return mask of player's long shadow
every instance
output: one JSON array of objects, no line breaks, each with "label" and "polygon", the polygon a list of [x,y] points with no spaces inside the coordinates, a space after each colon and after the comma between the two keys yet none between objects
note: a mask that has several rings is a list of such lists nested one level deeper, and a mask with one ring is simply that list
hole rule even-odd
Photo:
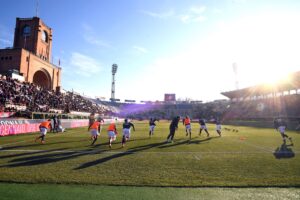
[{"label": "player's long shadow", "polygon": [[160,148],[167,148],[181,145],[186,144],[199,144],[204,142],[207,141],[218,138],[221,138],[218,136],[213,136],[215,137],[210,137],[200,140],[193,140],[193,137],[191,141],[187,140],[181,141],[182,142],[177,142],[164,146],[157,147]]},{"label": "player's long shadow", "polygon": [[[0,150],[10,150],[20,148],[31,147],[40,145],[40,143],[33,143],[31,144],[23,145],[9,146],[5,147],[5,146]],[[58,144],[70,143],[74,142],[78,142],[87,141],[85,140],[75,140],[77,141],[73,140],[75,141],[65,141],[55,142],[51,142],[43,144],[43,146],[46,146]]]},{"label": "player's long shadow", "polygon": [[204,139],[197,140],[193,140],[193,139],[189,142],[187,143],[190,144],[199,144],[204,142],[207,141],[214,139],[218,139],[222,137],[219,136],[211,136],[213,137],[208,137]]},{"label": "player's long shadow", "polygon": [[[171,145],[164,142],[158,143],[153,143],[128,149],[128,151],[114,154],[110,156],[93,161],[85,163],[78,167],[73,169],[76,170],[83,169],[96,165],[109,161],[113,159],[122,157],[128,155],[132,154],[152,148],[156,147],[161,148],[165,148],[169,147],[184,144],[189,142],[186,140],[184,140],[184,141],[171,144]],[[191,141],[192,142],[196,144],[213,139],[214,138],[220,138],[218,137],[210,137],[203,140]]]},{"label": "player's long shadow", "polygon": [[291,158],[295,157],[295,153],[293,152],[292,148],[287,148],[292,146],[294,145],[287,145],[284,143],[274,151],[273,155],[274,155],[276,159]]},{"label": "player's long shadow", "polygon": [[147,137],[145,138],[134,138],[127,141],[128,142],[139,141],[144,140],[148,140],[151,138]]},{"label": "player's long shadow", "polygon": [[20,153],[11,155],[0,156],[0,159],[10,158],[23,156],[34,155],[32,154],[46,153],[56,151],[62,151],[67,149],[65,148],[61,148],[57,149],[46,150],[40,151],[36,151],[24,153]]},{"label": "player's long shadow", "polygon": [[36,143],[32,143],[34,144],[21,145],[15,146],[11,146],[3,147],[2,150],[8,150],[20,148],[29,147],[35,146],[39,145]]},{"label": "player's long shadow", "polygon": [[[19,158],[15,159],[9,161],[9,164],[4,165],[0,166],[0,168],[3,167],[10,167],[29,166],[38,165],[51,163],[70,159],[76,158],[81,156],[94,154],[98,154],[102,152],[109,151],[107,150],[95,150],[95,148],[87,149],[89,150],[79,151],[72,151],[72,150],[65,152],[55,152],[56,151],[63,151],[67,149],[68,148],[66,148],[62,149],[49,150],[33,152],[28,153],[24,153],[16,155],[10,155],[4,156],[1,158],[17,157],[35,154],[42,153],[50,153],[50,154],[37,155],[23,158]],[[23,147],[34,146],[38,144],[31,144],[29,145],[25,145],[5,148],[5,150],[10,149]],[[57,143],[53,143],[51,144],[66,143],[64,142],[58,142]],[[77,141],[70,141],[73,142],[79,142]],[[56,153],[51,153],[49,152],[54,152]]]},{"label": "player's long shadow", "polygon": [[147,150],[152,148],[161,146],[162,145],[166,145],[165,141],[160,143],[153,143],[145,145],[132,148],[129,148],[128,151],[118,153],[99,159],[94,161],[88,162],[83,164],[78,167],[74,168],[74,170],[84,169],[92,166],[104,163],[113,159],[119,158],[125,156],[136,153],[142,151]]},{"label": "player's long shadow", "polygon": [[[151,138],[142,138],[138,139],[131,139],[125,142],[127,143],[135,141],[145,140],[149,140]],[[104,146],[102,145],[107,146],[109,145],[109,142],[105,142],[105,143],[96,144],[90,147],[97,148],[95,147]],[[113,145],[120,144],[122,144],[122,142],[120,141],[118,142],[114,142]]]},{"label": "player's long shadow", "polygon": [[[54,153],[50,154],[46,154],[28,157],[24,158],[14,159],[10,161],[10,164],[8,164],[0,166],[0,168],[7,167],[12,167],[27,166],[31,166],[45,164],[61,161],[71,159],[76,158],[80,156],[89,155],[99,153],[99,151],[96,151],[92,149],[88,149],[90,150],[80,151],[72,151],[61,153],[63,152]],[[100,151],[103,152],[107,150],[105,150]]]}]

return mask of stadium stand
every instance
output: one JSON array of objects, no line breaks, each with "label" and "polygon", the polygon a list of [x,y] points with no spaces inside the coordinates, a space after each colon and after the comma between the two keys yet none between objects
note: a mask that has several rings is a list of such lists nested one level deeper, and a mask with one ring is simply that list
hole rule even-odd
[{"label": "stadium stand", "polygon": [[300,71],[288,75],[287,78],[272,84],[262,84],[242,89],[227,92],[223,92],[220,94],[222,94],[230,99],[230,100],[235,101],[253,100],[257,99],[261,99],[272,98],[278,96],[288,95],[293,94],[300,94]]},{"label": "stadium stand", "polygon": [[165,102],[148,102],[141,104],[133,102],[126,102],[104,101],[98,98],[95,99],[82,96],[74,92],[56,92],[39,87],[31,83],[23,82],[0,75],[0,112],[7,113],[0,116],[12,117],[14,113],[22,112],[72,113],[85,115],[92,112],[107,116],[111,116],[126,117],[138,119],[148,119],[151,117],[162,119],[170,119],[177,115],[183,116],[188,115],[193,119],[202,117],[208,119],[212,119],[218,117],[224,121],[229,120],[251,120],[272,119],[279,116],[287,118],[296,119],[300,119],[300,71],[290,75],[288,80],[272,85],[259,85],[247,88],[221,93],[231,100],[218,100],[206,103],[200,102],[196,103],[181,101],[171,103]]},{"label": "stadium stand", "polygon": [[269,99],[261,99],[235,102],[235,101],[231,102],[230,106],[227,110],[225,115],[226,119],[247,119],[272,118],[280,116],[287,118],[300,118],[300,111],[299,107],[300,103],[300,95],[291,95],[276,97]]},{"label": "stadium stand", "polygon": [[117,108],[118,112],[118,116],[124,118],[124,117],[138,119],[142,120],[144,119],[148,119],[152,117],[159,119],[172,119],[173,117],[178,115],[181,116],[189,115],[192,118],[197,118],[204,117],[208,119],[217,117],[221,117],[222,113],[225,112],[226,108],[229,103],[226,99],[221,101],[215,101],[207,103],[176,102],[172,103],[164,102],[165,103],[159,102],[148,102],[143,104],[112,102],[108,102],[104,103],[109,106],[109,105],[113,105]]},{"label": "stadium stand", "polygon": [[73,111],[80,112],[94,112],[104,114],[110,112],[108,107],[104,105],[95,103],[86,98],[72,92],[61,93],[45,89],[37,86],[31,83],[25,82],[21,82],[18,80],[8,77],[0,75],[0,107],[2,112],[18,112],[22,111],[27,112],[46,112],[65,113],[69,113]]},{"label": "stadium stand", "polygon": [[287,79],[279,82],[275,84],[263,84],[234,91],[224,92],[222,94],[229,98],[231,103],[229,108],[227,110],[225,116],[228,119],[248,119],[271,118],[277,117],[279,116],[287,118],[300,118],[300,107],[299,109],[300,101],[300,71],[289,75]]}]

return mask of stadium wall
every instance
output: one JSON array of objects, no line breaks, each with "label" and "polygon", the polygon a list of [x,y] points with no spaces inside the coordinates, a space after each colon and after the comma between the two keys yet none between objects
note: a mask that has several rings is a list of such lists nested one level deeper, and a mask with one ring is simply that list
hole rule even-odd
[{"label": "stadium wall", "polygon": [[[22,134],[30,133],[34,132],[38,132],[40,123],[45,120],[15,120],[9,119],[11,120],[0,120],[0,136],[4,136]],[[78,127],[87,126],[88,124],[88,120],[86,119],[80,120],[82,119],[77,120],[67,119],[62,119],[62,126],[65,128],[74,128]]]},{"label": "stadium wall", "polygon": [[[28,119],[24,120],[12,119],[0,119],[0,136],[6,136],[13,135],[30,133],[39,131],[39,126],[42,121],[44,121],[44,119],[34,119],[36,120]],[[88,126],[88,119],[61,119],[62,127],[65,128],[74,128]],[[120,118],[115,121],[115,118],[104,118],[104,124],[107,124],[112,122],[113,121],[117,122],[117,123],[122,121],[125,119]]]}]

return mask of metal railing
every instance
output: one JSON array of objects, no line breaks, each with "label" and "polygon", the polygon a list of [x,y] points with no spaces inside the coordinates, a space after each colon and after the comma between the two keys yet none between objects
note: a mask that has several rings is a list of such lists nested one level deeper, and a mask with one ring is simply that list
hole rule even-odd
[{"label": "metal railing", "polygon": [[31,115],[31,119],[48,119],[54,116],[55,115],[60,118],[63,119],[88,119],[88,116],[84,115],[73,114],[59,113],[54,113],[38,112],[32,112]]}]

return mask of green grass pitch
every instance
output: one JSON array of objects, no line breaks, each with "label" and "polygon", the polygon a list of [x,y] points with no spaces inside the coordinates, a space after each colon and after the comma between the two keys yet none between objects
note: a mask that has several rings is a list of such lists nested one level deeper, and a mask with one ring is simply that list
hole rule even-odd
[{"label": "green grass pitch", "polygon": [[243,199],[252,200],[276,200],[280,199],[289,200],[298,200],[300,197],[300,191],[296,188],[202,188],[178,188],[168,187],[164,188],[152,187],[106,186],[83,185],[43,184],[6,184],[0,183],[1,200],[10,200],[14,199],[27,200],[50,200],[54,199],[73,200],[80,200],[84,199],[95,200],[113,200],[111,199],[125,200],[197,200],[201,199],[206,200],[218,199],[223,200],[239,200]]},{"label": "green grass pitch", "polygon": [[[70,129],[65,133],[54,134],[50,133],[46,135],[46,144],[35,143],[34,139],[39,133],[5,137],[0,137],[0,181],[5,182],[49,184],[56,183],[69,184],[113,186],[140,186],[193,187],[300,187],[300,159],[298,155],[300,151],[300,134],[292,131],[287,131],[288,135],[292,137],[294,145],[283,146],[280,134],[273,129],[243,127],[223,126],[222,137],[218,137],[214,125],[208,125],[210,135],[207,139],[205,132],[198,136],[199,124],[192,124],[192,139],[189,143],[183,125],[179,123],[179,129],[175,132],[175,143],[166,143],[169,123],[165,122],[158,122],[153,138],[148,137],[148,124],[144,122],[135,122],[136,132],[132,131],[131,138],[127,143],[125,148],[121,148],[121,125],[118,125],[119,134],[111,149],[108,148],[108,140],[105,125],[95,146],[90,146],[90,135],[87,131],[87,127],[74,129]],[[223,129],[224,127],[238,129],[238,133]]]}]

